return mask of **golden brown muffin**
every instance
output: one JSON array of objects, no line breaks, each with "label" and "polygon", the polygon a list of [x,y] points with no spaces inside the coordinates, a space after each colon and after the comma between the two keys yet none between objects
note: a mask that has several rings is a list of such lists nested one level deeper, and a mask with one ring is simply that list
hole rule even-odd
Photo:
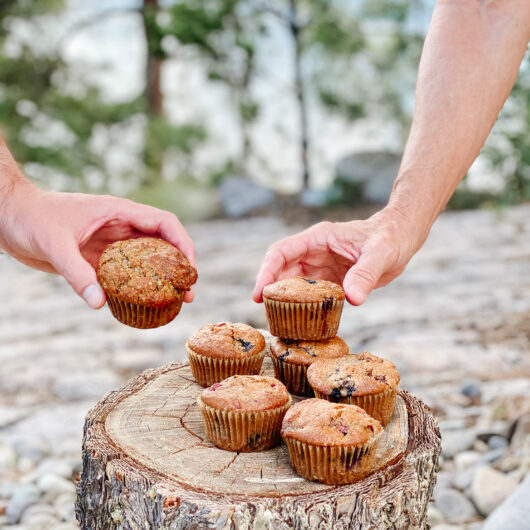
[{"label": "golden brown muffin", "polygon": [[222,322],[205,326],[200,329],[186,342],[186,346],[191,370],[196,380],[203,386],[209,386],[235,374],[259,374],[266,349],[266,343],[262,334],[250,326],[240,323]]},{"label": "golden brown muffin", "polygon": [[235,375],[204,390],[198,400],[198,404],[202,414],[205,425],[207,437],[213,444],[222,449],[244,452],[260,451],[271,448],[279,444],[281,440],[280,435],[281,422],[291,402],[291,398],[285,386],[275,378],[255,375]]},{"label": "golden brown muffin", "polygon": [[379,422],[370,416],[362,409],[354,405],[336,404],[320,399],[308,399],[295,404],[287,411],[282,424],[281,435],[288,447],[291,463],[296,473],[305,478],[331,484],[342,484],[349,483],[362,479],[372,471],[376,448],[383,429]]},{"label": "golden brown muffin", "polygon": [[314,391],[316,397],[335,402],[349,403],[357,405],[365,410],[385,426],[390,420],[393,413],[400,377],[394,365],[389,361],[378,357],[368,352],[361,353],[334,359],[324,359],[315,361],[308,369],[307,378]]},{"label": "golden brown muffin", "polygon": [[313,390],[307,380],[307,369],[316,359],[341,357],[350,353],[349,347],[341,338],[337,337],[321,341],[307,341],[291,339],[282,339],[274,337],[270,344],[270,350],[276,377],[281,380],[292,394],[310,397],[314,396]]},{"label": "golden brown muffin", "polygon": [[162,239],[142,237],[114,242],[105,249],[101,256],[96,270],[98,280],[107,295],[107,300],[112,313],[119,321],[130,326],[140,328],[153,328],[166,324],[175,318],[180,310],[185,293],[197,281],[197,273],[180,250]]},{"label": "golden brown muffin", "polygon": [[329,281],[306,278],[298,276],[278,281],[263,288],[263,298],[271,333],[276,336],[284,338],[310,340],[321,340],[330,338],[336,335],[345,298],[345,294],[341,286]]}]

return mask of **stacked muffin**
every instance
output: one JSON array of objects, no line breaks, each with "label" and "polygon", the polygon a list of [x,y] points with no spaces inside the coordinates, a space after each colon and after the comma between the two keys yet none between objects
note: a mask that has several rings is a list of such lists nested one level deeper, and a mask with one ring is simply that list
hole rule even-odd
[{"label": "stacked muffin", "polygon": [[367,352],[352,355],[343,340],[336,336],[345,297],[343,289],[335,283],[296,276],[265,287],[263,297],[273,339],[270,348],[276,377],[282,381],[291,393],[309,397],[316,395],[316,399],[309,399],[293,405],[284,418],[281,434],[288,447],[291,463],[296,472],[306,478],[332,484],[350,483],[371,473],[377,445],[382,432],[382,425],[386,425],[392,416],[400,377],[393,364]]}]

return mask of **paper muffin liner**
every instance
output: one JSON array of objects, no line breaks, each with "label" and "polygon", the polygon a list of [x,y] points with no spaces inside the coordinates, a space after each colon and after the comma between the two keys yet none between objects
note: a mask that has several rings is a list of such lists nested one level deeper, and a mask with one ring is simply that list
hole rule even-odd
[{"label": "paper muffin liner", "polygon": [[266,350],[266,347],[258,353],[239,358],[226,358],[222,359],[210,357],[197,353],[186,344],[190,368],[194,377],[200,385],[207,387],[212,385],[234,375],[259,375]]},{"label": "paper muffin liner", "polygon": [[388,424],[393,415],[396,396],[399,388],[390,389],[376,394],[369,394],[362,396],[351,396],[336,398],[330,397],[332,396],[320,392],[314,388],[315,397],[329,401],[356,405],[365,410],[371,416],[376,419],[384,426]]},{"label": "paper muffin liner", "polygon": [[283,418],[291,403],[291,400],[283,406],[261,411],[247,411],[218,409],[205,404],[199,396],[197,400],[204,422],[207,437],[213,444],[222,449],[241,452],[250,452],[267,450],[280,444],[281,440],[280,432]]},{"label": "paper muffin liner", "polygon": [[300,396],[310,397],[314,397],[314,392],[307,379],[307,370],[308,366],[295,364],[280,360],[273,355],[271,355],[274,369],[275,377],[283,382],[290,393]]},{"label": "paper muffin liner", "polygon": [[287,437],[283,438],[288,448],[291,464],[295,472],[302,477],[312,481],[317,481],[327,484],[346,484],[358,481],[365,477],[373,471],[373,467],[379,435],[365,445],[359,446],[323,446],[311,444]]},{"label": "paper muffin liner", "polygon": [[327,300],[323,302],[305,303],[280,302],[263,297],[271,334],[282,338],[312,340],[323,340],[336,336],[344,303],[344,300]]},{"label": "paper muffin liner", "polygon": [[139,304],[126,302],[112,295],[106,293],[108,305],[114,317],[122,323],[132,327],[144,329],[160,327],[170,322],[177,316],[180,311],[186,291],[178,291],[178,297],[172,304],[161,307],[151,307]]}]

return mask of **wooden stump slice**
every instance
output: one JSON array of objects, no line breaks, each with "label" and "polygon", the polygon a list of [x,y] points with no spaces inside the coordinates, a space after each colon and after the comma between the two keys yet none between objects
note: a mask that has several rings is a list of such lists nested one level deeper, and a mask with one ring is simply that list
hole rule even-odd
[{"label": "wooden stump slice", "polygon": [[[398,396],[394,414],[379,445],[373,474],[359,482],[350,485],[332,486],[306,480],[293,473],[285,444],[265,452],[239,453],[220,450],[208,441],[195,399],[203,389],[194,380],[185,362],[146,371],[120,390],[109,394],[87,415],[83,444],[83,473],[78,485],[77,516],[82,528],[90,530],[127,529],[300,529],[304,528],[341,529],[424,528],[427,506],[435,481],[440,445],[440,435],[433,416],[419,400],[403,390]],[[272,376],[271,361],[266,358],[263,372]]]}]

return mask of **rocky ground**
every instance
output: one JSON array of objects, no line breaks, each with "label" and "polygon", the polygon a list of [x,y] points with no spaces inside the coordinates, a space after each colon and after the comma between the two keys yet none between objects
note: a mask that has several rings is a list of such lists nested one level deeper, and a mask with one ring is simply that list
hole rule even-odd
[{"label": "rocky ground", "polygon": [[[484,519],[518,486],[530,463],[530,205],[500,211],[479,211],[443,214],[425,246],[403,276],[388,287],[374,293],[362,308],[345,308],[340,333],[354,351],[367,349],[394,361],[402,375],[402,385],[429,403],[439,419],[443,440],[443,463],[429,512],[429,523],[438,530],[482,528]],[[259,218],[248,220],[204,223],[189,227],[197,247],[200,277],[195,300],[172,324],[156,330],[141,331],[125,327],[112,318],[107,309],[91,312],[69,289],[63,279],[33,271],[4,255],[0,256],[0,366],[0,526],[14,530],[66,530],[76,528],[73,506],[75,477],[80,471],[80,450],[83,420],[87,410],[109,390],[116,388],[146,368],[184,359],[184,339],[205,323],[222,320],[242,321],[261,327],[266,325],[263,308],[251,301],[252,283],[266,247],[274,240],[298,229],[275,219]]]}]

